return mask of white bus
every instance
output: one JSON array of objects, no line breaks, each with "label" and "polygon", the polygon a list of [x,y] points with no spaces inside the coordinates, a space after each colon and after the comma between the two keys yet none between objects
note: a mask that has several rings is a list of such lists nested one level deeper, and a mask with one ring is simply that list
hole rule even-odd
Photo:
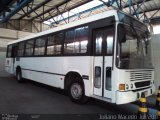
[{"label": "white bus", "polygon": [[72,101],[79,103],[84,103],[87,99],[85,98],[91,97],[113,103],[120,104],[130,103],[139,99],[142,93],[145,93],[146,97],[151,95],[155,92],[154,79],[154,70],[152,64],[151,59],[150,34],[146,25],[124,13],[116,10],[111,10],[86,18],[42,32],[12,42],[8,44],[7,56],[5,66],[7,72],[14,74],[19,82],[22,82],[25,78],[51,86],[67,90]]}]

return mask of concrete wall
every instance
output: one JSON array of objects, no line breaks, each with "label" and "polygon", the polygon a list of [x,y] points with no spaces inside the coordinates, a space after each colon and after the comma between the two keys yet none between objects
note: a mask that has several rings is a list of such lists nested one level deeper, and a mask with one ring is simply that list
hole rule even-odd
[{"label": "concrete wall", "polygon": [[27,32],[33,32],[31,33],[36,32],[36,33],[39,32],[49,29],[50,29],[50,26],[46,25],[48,24],[43,24],[43,22],[39,22],[28,20],[9,20],[8,22],[0,23],[0,28],[11,29],[9,30],[13,29],[11,30],[17,30]]},{"label": "concrete wall", "polygon": [[11,41],[16,40],[19,38],[25,37],[25,36],[33,34],[33,33],[26,32],[14,30],[0,28],[0,47],[6,47],[7,43]]},{"label": "concrete wall", "polygon": [[16,40],[19,38],[20,38],[33,34],[33,33],[19,31],[7,29],[0,28],[0,76],[3,76],[4,72],[3,73],[4,69],[4,66],[6,54],[7,43],[11,41]]},{"label": "concrete wall", "polygon": [[152,61],[155,68],[155,83],[157,90],[160,85],[160,34],[154,34],[156,35],[152,35],[152,39],[151,44],[152,42]]}]

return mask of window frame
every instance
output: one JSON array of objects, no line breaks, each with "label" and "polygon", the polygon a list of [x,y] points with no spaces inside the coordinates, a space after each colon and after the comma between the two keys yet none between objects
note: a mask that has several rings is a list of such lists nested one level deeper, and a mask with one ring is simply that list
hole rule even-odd
[{"label": "window frame", "polygon": [[[99,27],[94,29],[92,29],[92,39],[93,41],[92,40],[93,44],[93,55],[96,56],[114,56],[115,41],[116,41],[115,37],[116,25],[115,24],[111,24],[103,27]],[[96,53],[96,36],[97,35],[93,34],[96,30],[100,30],[100,29],[104,30],[102,29],[106,30],[104,29],[111,29],[106,31],[108,32],[108,31],[112,30],[113,36],[112,49],[112,53],[110,54],[107,53],[107,41],[106,40],[102,40],[102,52],[99,54]],[[108,36],[107,34],[106,39]]]},{"label": "window frame", "polygon": [[[90,29],[91,31],[90,27],[90,23],[85,23],[87,24],[84,24],[70,28],[66,30],[65,29],[64,35],[63,48],[63,55],[66,56],[88,56],[91,50],[89,49],[91,49],[90,44],[91,44],[90,41],[90,37],[91,39],[90,34]],[[64,47],[66,35],[66,32],[71,31],[82,27],[88,27],[88,43],[86,47],[88,47],[86,49],[86,53],[65,53],[64,51]]]},{"label": "window frame", "polygon": [[[35,38],[33,38],[25,41],[25,45],[24,56],[27,57],[33,57],[34,55],[35,42]],[[30,42],[28,41],[33,41],[33,50],[31,55],[26,55],[26,50],[27,42]]]},{"label": "window frame", "polygon": [[[47,39],[46,43],[45,56],[62,56],[64,51],[63,52],[64,40],[65,32],[63,31],[59,31],[57,32],[48,34],[45,36],[48,36]],[[60,34],[60,33],[64,34],[61,36],[63,36],[62,40],[61,49],[61,53],[59,54],[47,54],[47,50],[49,38],[49,36],[54,36]]]},{"label": "window frame", "polygon": [[[44,36],[41,36],[34,38],[34,41],[33,54],[34,57],[41,56],[39,57],[44,56],[46,55],[46,47],[48,39],[47,35],[42,35]],[[36,41],[39,39],[44,39],[42,38],[46,38],[45,41],[44,50],[44,54],[42,55],[35,55]],[[41,47],[42,47],[42,46],[41,45]]]},{"label": "window frame", "polygon": [[[94,50],[93,36],[93,32],[92,34],[93,29],[100,28],[106,26],[113,25],[114,29],[116,25],[115,20],[115,16],[111,16],[106,18],[105,18],[95,21],[91,21],[93,22],[86,23],[76,26],[75,26],[68,28],[58,31],[50,33],[45,34],[37,37],[28,39],[23,41],[24,42],[25,42],[24,56],[21,57],[48,57],[61,56],[65,56],[63,57],[68,56],[95,56],[94,53],[93,48]],[[83,27],[87,26],[88,26],[88,37],[87,52],[85,53],[78,53],[64,54],[64,47],[65,35],[66,31],[72,30],[78,28]],[[62,50],[61,54],[59,54],[47,55],[47,43],[46,43],[45,47],[45,54],[43,55],[35,56],[34,54],[35,48],[34,50],[35,46],[35,39],[39,38],[40,37],[47,36],[52,34],[56,34],[61,32],[63,32],[63,41],[61,49]],[[34,41],[33,54],[29,56],[27,56],[25,55],[26,51],[26,42],[31,40],[34,39]],[[114,53],[114,46],[115,48],[114,44],[115,40],[114,39],[113,46],[113,55]],[[116,29],[115,29],[113,38],[115,39],[115,33]],[[48,36],[47,38],[46,42],[47,42],[49,41],[48,40]]]},{"label": "window frame", "polygon": [[[25,43],[27,42],[23,41],[20,41],[22,42],[18,42],[17,45],[18,45],[17,50],[17,57],[24,57],[25,51]],[[19,46],[20,43],[24,43],[23,53],[24,54],[19,56],[18,54]],[[21,50],[22,50],[22,49],[21,48]]]},{"label": "window frame", "polygon": [[[14,43],[14,44],[7,45],[6,58],[13,58],[17,57],[17,47],[18,43]],[[11,46],[10,56],[8,56],[9,50],[9,46]]]},{"label": "window frame", "polygon": [[[12,57],[11,53],[12,55],[12,50],[13,44],[9,44],[11,45],[7,45],[7,52],[6,57],[8,58],[12,58],[11,55]],[[9,51],[9,47],[12,46],[11,48],[10,55],[11,56],[8,55]]]}]

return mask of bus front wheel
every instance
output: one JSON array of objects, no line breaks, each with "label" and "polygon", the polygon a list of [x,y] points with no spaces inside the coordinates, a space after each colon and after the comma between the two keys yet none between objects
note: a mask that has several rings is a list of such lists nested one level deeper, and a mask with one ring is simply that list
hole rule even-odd
[{"label": "bus front wheel", "polygon": [[75,102],[76,103],[83,104],[87,102],[88,101],[88,97],[85,96],[84,90],[84,86],[81,82],[77,80],[78,81],[72,81],[69,88],[69,94],[71,101]]}]

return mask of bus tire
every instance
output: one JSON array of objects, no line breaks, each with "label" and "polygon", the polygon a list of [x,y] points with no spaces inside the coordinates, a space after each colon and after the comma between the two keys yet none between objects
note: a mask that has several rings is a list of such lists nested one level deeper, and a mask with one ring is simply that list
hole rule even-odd
[{"label": "bus tire", "polygon": [[71,85],[70,83],[68,94],[69,92],[69,96],[71,100],[72,101],[79,104],[83,104],[87,102],[88,101],[88,97],[86,96],[85,95],[84,86],[81,80],[72,80]]},{"label": "bus tire", "polygon": [[19,83],[25,82],[24,81],[22,77],[22,74],[21,69],[18,69],[16,72],[16,78]]}]

